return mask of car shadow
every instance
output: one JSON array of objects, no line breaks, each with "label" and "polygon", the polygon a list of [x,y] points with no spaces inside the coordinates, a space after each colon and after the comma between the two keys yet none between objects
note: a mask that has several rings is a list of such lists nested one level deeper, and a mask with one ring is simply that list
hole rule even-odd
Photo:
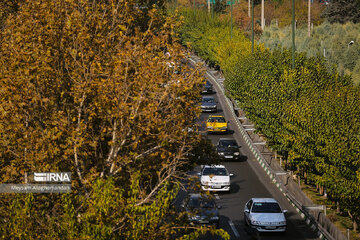
[{"label": "car shadow", "polygon": [[227,134],[232,135],[230,134],[234,134],[235,131],[230,129],[228,129]]},{"label": "car shadow", "polygon": [[244,162],[247,161],[248,157],[245,155],[241,155],[239,159],[240,162]]}]

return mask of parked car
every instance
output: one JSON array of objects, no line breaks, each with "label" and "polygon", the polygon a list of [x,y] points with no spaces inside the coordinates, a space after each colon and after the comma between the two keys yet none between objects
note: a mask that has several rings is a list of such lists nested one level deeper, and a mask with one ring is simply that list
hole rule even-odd
[{"label": "parked car", "polygon": [[202,93],[206,93],[211,94],[209,93],[214,93],[213,86],[213,85],[210,81],[206,81],[205,85],[203,86]]},{"label": "parked car", "polygon": [[205,194],[193,193],[186,197],[181,205],[182,209],[187,212],[188,218],[191,224],[196,225],[213,225],[219,228],[219,210],[220,206],[217,206],[214,200],[212,197]]},{"label": "parked car", "polygon": [[202,96],[202,101],[201,106],[202,112],[217,112],[217,104],[215,98],[212,96],[204,96],[203,98]]},{"label": "parked car", "polygon": [[223,159],[228,160],[236,160],[240,159],[240,154],[239,147],[235,139],[233,138],[220,138],[216,146],[218,155]]},{"label": "parked car", "polygon": [[276,200],[272,198],[252,198],[245,204],[244,211],[244,218],[245,224],[256,230],[260,232],[285,232],[287,223],[286,222],[285,214],[288,210],[282,210],[280,206]]},{"label": "parked car", "polygon": [[208,132],[214,132],[212,133],[221,132],[226,133],[228,129],[228,125],[224,117],[225,116],[215,115],[210,115],[206,123],[206,127]]},{"label": "parked car", "polygon": [[226,166],[220,165],[204,165],[200,173],[200,178],[201,186],[202,190],[209,191],[230,191],[230,184],[231,186],[230,177],[234,174],[229,174],[229,173],[225,167]]}]

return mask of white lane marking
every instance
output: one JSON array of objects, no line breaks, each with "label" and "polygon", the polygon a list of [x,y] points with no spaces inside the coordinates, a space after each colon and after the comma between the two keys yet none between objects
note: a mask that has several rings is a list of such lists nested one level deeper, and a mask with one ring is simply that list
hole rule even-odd
[{"label": "white lane marking", "polygon": [[218,194],[214,194],[215,198],[218,200],[220,200],[220,198]]},{"label": "white lane marking", "polygon": [[240,236],[238,232],[235,227],[235,226],[231,220],[228,221],[228,222],[230,226],[233,231],[236,238],[239,238]]}]

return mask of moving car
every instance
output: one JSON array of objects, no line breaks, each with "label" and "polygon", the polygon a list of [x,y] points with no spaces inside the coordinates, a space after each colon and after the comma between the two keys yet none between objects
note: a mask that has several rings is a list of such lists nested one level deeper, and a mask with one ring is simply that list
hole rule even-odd
[{"label": "moving car", "polygon": [[226,166],[220,165],[204,165],[200,173],[200,178],[201,186],[202,190],[215,191],[230,191],[230,184],[231,186],[230,177],[234,174],[229,174],[229,173],[225,167]]},{"label": "moving car", "polygon": [[245,204],[244,211],[244,218],[245,224],[256,230],[260,232],[286,232],[286,221],[285,214],[288,210],[282,210],[278,203],[275,199],[271,198],[252,198]]},{"label": "moving car", "polygon": [[219,210],[220,206],[217,206],[214,200],[211,196],[207,196],[206,194],[192,193],[186,197],[181,205],[182,209],[187,212],[190,223],[196,225],[213,225],[219,228]]},{"label": "moving car", "polygon": [[240,148],[234,138],[220,138],[216,146],[218,155],[223,159],[228,160],[236,160],[240,159],[240,155],[239,148]]},{"label": "moving car", "polygon": [[206,82],[202,90],[202,93],[209,93],[207,94],[211,93],[214,93],[213,88],[213,86],[211,82],[210,81],[206,81]]},{"label": "moving car", "polygon": [[225,116],[215,115],[210,115],[206,123],[206,128],[208,132],[214,132],[212,133],[218,132],[222,132],[226,133],[228,129],[228,125],[224,117]]},{"label": "moving car", "polygon": [[202,112],[217,112],[217,104],[215,98],[212,96],[204,96],[203,98],[202,96],[202,101],[201,106]]}]

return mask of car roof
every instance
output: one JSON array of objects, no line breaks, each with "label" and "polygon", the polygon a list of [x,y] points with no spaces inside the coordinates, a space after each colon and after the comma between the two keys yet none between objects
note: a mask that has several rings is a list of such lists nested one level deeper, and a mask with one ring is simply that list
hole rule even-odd
[{"label": "car roof", "polygon": [[265,202],[274,203],[278,203],[275,199],[271,198],[254,198],[250,199],[254,201],[252,202]]},{"label": "car roof", "polygon": [[210,115],[209,118],[214,117],[219,117],[226,118],[224,116],[220,115]]},{"label": "car roof", "polygon": [[199,193],[189,193],[188,196],[190,198],[197,198],[201,197],[201,194]]},{"label": "car roof", "polygon": [[204,96],[202,97],[203,99],[207,98],[216,99],[212,96]]},{"label": "car roof", "polygon": [[196,198],[209,199],[210,199],[209,196],[205,195],[207,194],[193,193],[189,193],[188,196],[188,198],[192,198],[192,199]]},{"label": "car roof", "polygon": [[219,141],[228,141],[230,140],[237,141],[233,138],[220,138]]}]

